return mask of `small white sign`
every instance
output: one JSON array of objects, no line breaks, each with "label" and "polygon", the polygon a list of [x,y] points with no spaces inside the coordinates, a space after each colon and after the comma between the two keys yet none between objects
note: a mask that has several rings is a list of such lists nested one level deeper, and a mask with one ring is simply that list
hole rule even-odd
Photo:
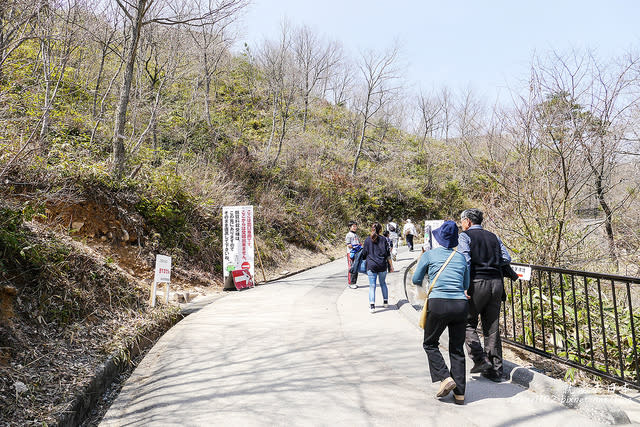
[{"label": "small white sign", "polygon": [[532,271],[531,267],[526,266],[512,265],[512,269],[518,274],[520,280],[530,281],[531,277],[531,273]]},{"label": "small white sign", "polygon": [[163,255],[156,255],[156,263],[154,281],[156,283],[170,283],[171,269],[171,257]]},{"label": "small white sign", "polygon": [[424,227],[424,233],[425,231],[424,240],[424,244],[423,246],[424,250],[430,250],[441,246],[436,240],[433,236],[432,231],[437,228],[439,228],[444,222],[444,220],[425,220]]}]

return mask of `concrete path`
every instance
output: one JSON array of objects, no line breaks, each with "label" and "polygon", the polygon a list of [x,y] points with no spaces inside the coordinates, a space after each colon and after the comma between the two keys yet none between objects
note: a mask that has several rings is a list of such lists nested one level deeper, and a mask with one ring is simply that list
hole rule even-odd
[{"label": "concrete path", "polygon": [[[453,405],[452,396],[439,400],[434,397],[438,385],[430,382],[425,354],[421,346],[422,331],[395,307],[383,308],[381,294],[377,291],[375,314],[369,314],[367,277],[361,274],[357,290],[346,288],[345,259],[340,260],[279,281],[242,292],[233,292],[186,318],[165,334],[137,367],[103,420],[103,426],[207,426],[212,425],[253,426],[276,425],[315,426],[458,425],[499,426],[506,425],[587,426],[596,424],[578,412],[512,383],[495,384],[478,376],[468,376],[466,406]],[[405,266],[421,252],[410,253],[401,247],[398,266]],[[402,272],[389,274],[389,279],[401,284]]]}]

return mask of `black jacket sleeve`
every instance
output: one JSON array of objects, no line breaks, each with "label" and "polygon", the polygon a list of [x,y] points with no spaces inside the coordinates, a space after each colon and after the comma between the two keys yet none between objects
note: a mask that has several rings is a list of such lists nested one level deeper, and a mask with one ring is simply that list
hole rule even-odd
[{"label": "black jacket sleeve", "polygon": [[501,267],[503,277],[509,278],[514,281],[519,279],[519,278],[518,274],[514,271],[510,264],[506,264],[502,266]]}]

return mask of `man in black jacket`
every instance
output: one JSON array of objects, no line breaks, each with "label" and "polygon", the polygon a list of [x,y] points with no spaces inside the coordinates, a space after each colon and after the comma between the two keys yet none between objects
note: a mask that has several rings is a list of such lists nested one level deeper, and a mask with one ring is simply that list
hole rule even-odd
[{"label": "man in black jacket", "polygon": [[[506,297],[503,281],[503,271],[511,270],[510,266],[511,258],[506,248],[496,235],[482,228],[483,212],[477,209],[467,209],[461,213],[462,232],[459,237],[458,251],[464,255],[470,265],[471,281],[469,291],[470,301],[465,340],[468,352],[475,363],[470,372],[475,373],[481,372],[483,376],[495,382],[503,381],[502,351],[499,327],[499,319],[501,303]],[[479,316],[481,320],[484,339],[484,350],[480,341],[477,330]]]}]

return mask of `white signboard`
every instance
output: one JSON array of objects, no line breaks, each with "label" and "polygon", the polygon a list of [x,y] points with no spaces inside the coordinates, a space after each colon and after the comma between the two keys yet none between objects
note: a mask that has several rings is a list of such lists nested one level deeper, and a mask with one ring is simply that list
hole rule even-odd
[{"label": "white signboard", "polygon": [[154,281],[156,283],[170,283],[171,269],[171,257],[163,255],[156,255],[156,261]]},{"label": "white signboard", "polygon": [[518,274],[520,280],[522,280],[529,281],[531,277],[531,273],[532,271],[531,267],[526,266],[512,265],[511,264],[512,269]]},{"label": "white signboard", "polygon": [[252,277],[254,277],[254,245],[253,212],[253,206],[227,206],[223,208],[223,219],[222,223],[223,229],[223,270],[225,278],[229,276],[231,271],[238,270],[247,270]]},{"label": "white signboard", "polygon": [[444,220],[426,220],[424,228],[424,243],[423,247],[425,251],[433,249],[441,246],[432,235],[432,231],[437,228],[441,226],[444,222]]}]

